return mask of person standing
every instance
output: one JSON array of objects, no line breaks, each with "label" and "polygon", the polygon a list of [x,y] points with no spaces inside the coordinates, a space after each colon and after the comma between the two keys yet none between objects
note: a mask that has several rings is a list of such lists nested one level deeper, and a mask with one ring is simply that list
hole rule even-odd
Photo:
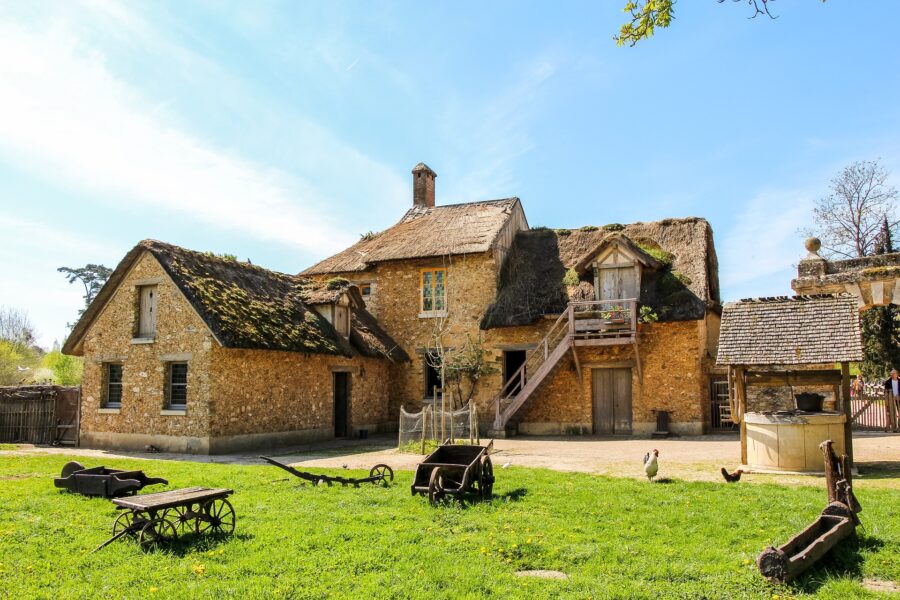
[{"label": "person standing", "polygon": [[898,410],[900,412],[900,376],[897,369],[891,369],[890,378],[886,380],[884,384],[887,406],[892,428],[896,431],[897,427]]}]

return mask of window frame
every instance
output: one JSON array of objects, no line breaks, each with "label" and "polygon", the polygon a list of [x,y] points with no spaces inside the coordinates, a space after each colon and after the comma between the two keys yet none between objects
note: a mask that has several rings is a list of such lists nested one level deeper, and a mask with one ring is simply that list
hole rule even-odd
[{"label": "window frame", "polygon": [[[425,315],[444,314],[447,310],[447,267],[433,267],[420,269],[419,291],[420,299],[419,308],[421,313]],[[425,278],[426,274],[431,274],[431,284],[428,289],[431,291],[431,308],[425,308]],[[442,293],[440,297],[442,300],[442,304],[440,308],[436,308],[435,299],[438,297],[436,293],[437,287],[437,273],[442,273]]]},{"label": "window frame", "polygon": [[[188,361],[171,361],[166,363],[165,374],[165,410],[186,410],[188,401],[189,377],[190,370]],[[173,383],[173,366],[184,366],[185,370],[184,377],[184,383]],[[173,403],[173,392],[176,385],[183,388],[184,392],[184,398],[183,403]]]},{"label": "window frame", "polygon": [[[136,286],[137,296],[137,307],[134,332],[133,338],[141,340],[154,340],[157,334],[158,326],[159,292],[159,283],[147,283]],[[145,309],[144,297],[146,290],[149,290],[151,295],[150,306],[146,309],[151,313],[148,317],[152,331],[143,331],[142,325]]]},{"label": "window frame", "polygon": [[[423,383],[424,391],[423,400],[435,401],[434,386],[430,386],[429,383],[438,383],[438,387],[443,389],[443,383],[441,379],[441,373],[440,369],[434,367],[429,364],[429,356],[426,352],[422,354],[423,372]],[[429,381],[430,376],[433,372],[434,382]]]},{"label": "window frame", "polygon": [[[123,387],[124,373],[124,365],[120,362],[102,362],[102,374],[103,378],[102,389],[102,399],[100,407],[116,409],[121,408],[124,386]],[[118,401],[114,402],[110,402],[110,388],[111,384],[110,371],[110,367],[118,367],[119,371],[119,381],[115,383],[118,387]]]}]

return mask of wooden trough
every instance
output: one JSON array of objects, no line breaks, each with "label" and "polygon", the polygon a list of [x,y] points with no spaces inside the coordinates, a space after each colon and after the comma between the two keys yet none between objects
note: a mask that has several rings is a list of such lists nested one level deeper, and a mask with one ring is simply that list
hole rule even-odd
[{"label": "wooden trough", "polygon": [[826,479],[829,503],[815,521],[779,548],[768,547],[757,557],[757,565],[762,575],[771,582],[784,583],[790,581],[813,565],[843,540],[855,536],[855,527],[860,523],[856,513],[862,510],[853,494],[849,456],[843,455],[839,460],[834,454],[831,440],[827,440],[820,445],[824,455]]}]

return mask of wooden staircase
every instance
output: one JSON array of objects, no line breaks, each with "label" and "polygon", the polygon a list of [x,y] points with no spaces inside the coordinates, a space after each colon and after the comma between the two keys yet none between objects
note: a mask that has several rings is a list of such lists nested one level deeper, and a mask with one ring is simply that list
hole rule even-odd
[{"label": "wooden staircase", "polygon": [[581,371],[575,347],[631,343],[636,341],[637,303],[633,298],[624,300],[569,303],[566,309],[557,319],[537,346],[526,354],[526,359],[520,368],[510,376],[493,400],[495,415],[491,435],[499,437],[506,435],[508,426],[514,416],[551,373],[566,353],[571,349],[580,381]]}]

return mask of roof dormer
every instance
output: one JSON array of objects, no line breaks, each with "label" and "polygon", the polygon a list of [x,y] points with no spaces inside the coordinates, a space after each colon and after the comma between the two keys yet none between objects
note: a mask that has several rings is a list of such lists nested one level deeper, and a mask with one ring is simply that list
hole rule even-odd
[{"label": "roof dormer", "polygon": [[644,269],[658,269],[662,267],[661,263],[624,235],[612,235],[603,240],[594,250],[590,252],[576,265],[575,270],[580,274],[593,270],[594,280],[595,300],[639,299],[641,286],[642,273]]}]

